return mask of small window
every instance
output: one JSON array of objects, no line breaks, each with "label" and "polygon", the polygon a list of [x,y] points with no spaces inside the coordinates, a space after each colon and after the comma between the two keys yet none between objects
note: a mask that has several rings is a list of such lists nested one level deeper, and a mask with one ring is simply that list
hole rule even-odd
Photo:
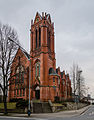
[{"label": "small window", "polygon": [[21,70],[19,73],[19,84],[21,81]]},{"label": "small window", "polygon": [[19,96],[19,90],[17,88],[17,96]]},{"label": "small window", "polygon": [[15,83],[15,87],[18,81],[18,74],[16,74]]},{"label": "small window", "polygon": [[53,82],[55,85],[55,77],[53,77]]},{"label": "small window", "polygon": [[22,96],[22,89],[20,89],[20,96]]},{"label": "small window", "polygon": [[41,28],[39,28],[39,48],[41,45]]},{"label": "small window", "polygon": [[14,90],[14,98],[16,95],[16,90]]},{"label": "small window", "polygon": [[23,90],[23,96],[25,96],[25,87]]},{"label": "small window", "polygon": [[47,34],[48,38],[47,36],[48,42],[47,40],[48,44],[48,48],[50,49],[51,42],[50,44],[51,40],[50,39],[51,35],[49,29],[47,29]]},{"label": "small window", "polygon": [[37,28],[36,30],[36,49],[37,47]]},{"label": "small window", "polygon": [[36,63],[35,70],[36,71],[35,75],[36,77],[40,77],[40,63],[38,63],[40,62]]},{"label": "small window", "polygon": [[22,72],[22,83],[24,83],[24,72]]}]

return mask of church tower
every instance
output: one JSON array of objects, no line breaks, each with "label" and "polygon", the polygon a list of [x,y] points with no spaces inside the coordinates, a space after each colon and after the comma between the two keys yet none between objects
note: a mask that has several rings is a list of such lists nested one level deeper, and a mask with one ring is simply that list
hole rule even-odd
[{"label": "church tower", "polygon": [[42,17],[37,11],[36,16],[34,21],[34,23],[32,19],[31,24],[31,31],[30,35],[31,39],[31,48],[30,52],[31,60],[31,87],[32,85],[31,96],[32,98],[36,98],[44,101],[50,99],[49,96],[49,87],[51,83],[50,83],[51,81],[49,77],[49,71],[54,70],[52,71],[56,71],[56,64],[54,48],[54,25],[51,20],[50,14],[42,13]]}]

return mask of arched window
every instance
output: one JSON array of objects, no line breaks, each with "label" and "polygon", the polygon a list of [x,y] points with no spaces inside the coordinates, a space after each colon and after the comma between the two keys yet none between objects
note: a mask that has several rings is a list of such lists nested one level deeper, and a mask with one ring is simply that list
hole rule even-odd
[{"label": "arched window", "polygon": [[40,63],[38,61],[35,66],[36,71],[35,69],[36,73],[35,75],[37,75],[34,77],[40,77]]},{"label": "arched window", "polygon": [[53,77],[53,82],[55,85],[55,77]]},{"label": "arched window", "polygon": [[49,68],[49,74],[56,74],[55,70],[53,68]]},{"label": "arched window", "polygon": [[50,43],[51,45],[50,41],[51,43],[50,38],[50,32],[47,34],[49,34],[49,38],[48,36],[49,42],[49,50],[50,48]]},{"label": "arched window", "polygon": [[51,42],[50,37],[50,32],[47,28],[47,34],[48,38],[47,36],[48,42],[48,48],[50,49]]},{"label": "arched window", "polygon": [[39,48],[41,45],[41,28],[39,28]]},{"label": "arched window", "polygon": [[21,64],[20,66],[18,66],[16,70],[16,74],[15,85],[18,83],[24,83],[24,68]]},{"label": "arched window", "polygon": [[22,96],[22,89],[20,89],[20,96]]},{"label": "arched window", "polygon": [[36,49],[37,47],[37,28],[36,30]]}]

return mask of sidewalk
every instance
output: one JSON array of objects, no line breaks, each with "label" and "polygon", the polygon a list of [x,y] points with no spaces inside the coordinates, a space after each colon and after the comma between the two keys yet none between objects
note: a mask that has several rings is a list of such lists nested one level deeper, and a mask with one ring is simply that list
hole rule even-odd
[{"label": "sidewalk", "polygon": [[[46,118],[51,117],[49,118],[54,117],[70,117],[80,115],[84,113],[91,105],[90,105],[88,106],[87,106],[81,109],[77,110],[63,111],[62,111],[55,113],[47,113],[35,114],[31,114],[31,116],[29,117],[36,118]],[[9,112],[8,116],[15,117],[28,117],[28,115],[26,114],[18,114],[14,113],[16,114],[10,113]],[[3,113],[0,113],[0,116],[3,116]]]}]

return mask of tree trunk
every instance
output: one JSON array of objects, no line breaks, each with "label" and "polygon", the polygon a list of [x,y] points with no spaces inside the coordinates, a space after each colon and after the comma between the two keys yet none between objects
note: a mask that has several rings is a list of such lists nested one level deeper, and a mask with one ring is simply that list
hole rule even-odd
[{"label": "tree trunk", "polygon": [[6,95],[3,96],[4,108],[4,113],[6,116],[7,112],[7,99]]}]

